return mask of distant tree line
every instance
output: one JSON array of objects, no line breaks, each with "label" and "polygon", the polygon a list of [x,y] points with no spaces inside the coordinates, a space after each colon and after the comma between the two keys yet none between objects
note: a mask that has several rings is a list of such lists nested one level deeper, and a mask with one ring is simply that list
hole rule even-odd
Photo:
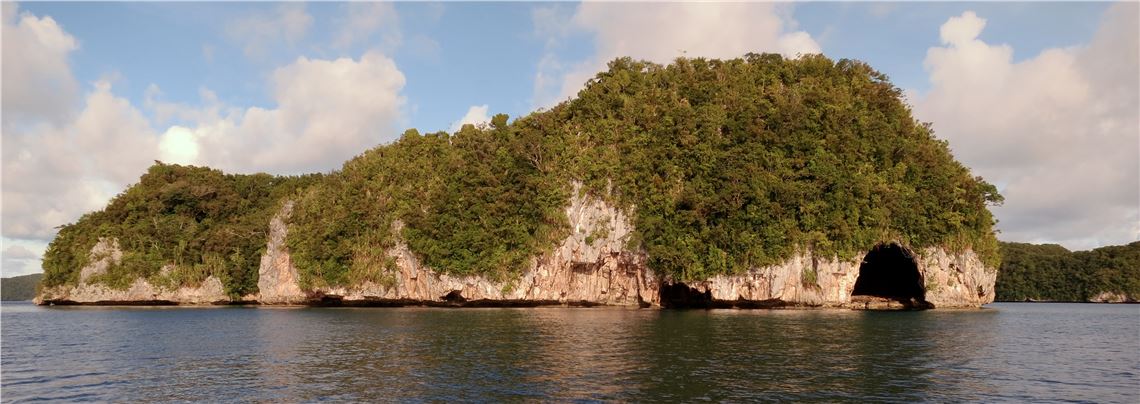
[{"label": "distant tree line", "polygon": [[35,297],[37,285],[43,277],[42,273],[31,274],[0,279],[0,300],[7,301],[22,301],[31,300]]},{"label": "distant tree line", "polygon": [[996,287],[996,301],[1086,301],[1104,292],[1124,294],[1132,299],[1140,299],[1140,242],[1134,242],[1126,245],[1101,247],[1093,250],[1072,252],[1059,245],[1051,244],[1044,245],[1002,242],[1001,246],[1002,252],[1002,264],[999,270]]}]

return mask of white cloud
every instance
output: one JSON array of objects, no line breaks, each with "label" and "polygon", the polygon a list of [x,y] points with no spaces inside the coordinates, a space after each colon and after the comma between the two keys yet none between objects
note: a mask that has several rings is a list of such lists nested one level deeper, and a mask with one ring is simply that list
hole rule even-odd
[{"label": "white cloud", "polygon": [[187,128],[180,126],[172,126],[161,136],[161,140],[159,146],[160,160],[167,163],[190,165],[197,163],[198,151],[198,141],[194,132]]},{"label": "white cloud", "polygon": [[34,259],[39,258],[39,255],[33,252],[29,249],[21,245],[13,245],[5,248],[2,253],[3,259]]},{"label": "white cloud", "polygon": [[450,128],[450,132],[455,132],[462,128],[463,125],[470,124],[478,126],[489,123],[491,119],[488,115],[488,105],[484,104],[485,105],[471,106],[462,118],[458,121],[452,124]]},{"label": "white cloud", "polygon": [[[338,167],[346,160],[367,149],[396,137],[396,125],[400,120],[405,99],[401,94],[406,79],[392,60],[379,52],[368,52],[358,59],[319,60],[301,57],[291,64],[274,70],[271,81],[276,109],[253,107],[229,113],[223,118],[199,121],[192,129],[193,135],[182,137],[197,141],[197,162],[232,172],[265,172],[289,174],[330,170]],[[181,113],[193,115],[202,112],[187,108]]]},{"label": "white cloud", "polygon": [[2,268],[2,277],[8,277],[24,275],[39,272],[41,271],[41,257],[45,246],[23,243],[17,241],[4,239],[3,243],[4,247],[2,252],[0,252],[0,268]]},{"label": "white cloud", "polygon": [[42,125],[20,125],[34,128],[30,130],[5,129],[3,136],[3,235],[9,238],[32,239],[47,239],[54,235],[54,227],[73,221],[83,213],[102,207],[109,198],[137,179],[157,154],[157,139],[146,118],[126,100],[111,93],[111,84],[102,81],[95,83],[83,102],[83,109],[74,120],[59,128]]},{"label": "white cloud", "polygon": [[368,44],[370,48],[377,48],[390,52],[402,42],[402,36],[399,26],[399,19],[393,3],[383,2],[353,2],[342,5],[345,9],[345,16],[337,25],[341,28],[333,42],[333,46],[339,48],[347,48],[358,43]]},{"label": "white cloud", "polygon": [[278,47],[291,47],[306,36],[313,23],[313,18],[308,14],[304,3],[285,3],[278,6],[269,13],[254,14],[231,21],[226,27],[226,31],[232,39],[240,43],[246,56],[252,59],[261,59],[271,50]]},{"label": "white cloud", "polygon": [[[820,52],[820,46],[804,31],[788,32],[796,26],[783,6],[770,3],[603,3],[585,2],[580,4],[568,21],[559,17],[559,11],[551,7],[535,10],[533,17],[538,35],[547,37],[548,52],[539,63],[539,71],[536,77],[536,104],[547,107],[577,93],[588,79],[605,68],[606,63],[615,58],[625,56],[666,64],[679,56],[696,57],[729,58],[740,57],[749,52],[777,52],[789,56]],[[576,32],[592,35],[596,53],[586,60],[566,63],[553,56],[553,49],[559,45],[559,36],[571,35]]]},{"label": "white cloud", "polygon": [[74,111],[74,102],[79,91],[68,64],[68,54],[79,47],[78,41],[66,32],[50,17],[39,18],[27,12],[19,13],[15,2],[4,2],[2,9],[3,18],[2,35],[2,97],[4,101],[3,127],[7,129],[16,122],[32,120],[54,124],[63,123]]},{"label": "white cloud", "polygon": [[940,27],[940,37],[943,44],[948,44],[961,46],[977,39],[985,25],[985,20],[980,18],[972,11],[967,11],[958,17],[952,17]]},{"label": "white cloud", "polygon": [[956,157],[980,175],[999,186],[1007,202],[994,210],[1005,240],[1060,243],[1080,250],[1105,244],[1118,244],[1140,239],[1140,103],[1138,99],[1140,64],[1136,3],[1115,4],[1107,11],[1095,37],[1087,46],[1048,49],[1028,60],[1014,62],[1011,46],[989,44],[977,38],[987,23],[971,11],[949,19],[939,30],[944,46],[929,49],[925,63],[933,87],[925,94],[911,96],[917,118],[932,122],[939,136],[948,140]]},{"label": "white cloud", "polygon": [[156,84],[150,84],[144,94],[143,106],[151,115],[153,123],[157,125],[164,125],[176,120],[182,122],[206,122],[219,120],[224,112],[224,107],[214,92],[206,88],[199,88],[200,106],[193,106],[188,104],[167,102],[162,100],[163,92]]},{"label": "white cloud", "polygon": [[[4,81],[2,169],[2,233],[4,241],[45,245],[56,233],[55,227],[77,220],[83,213],[103,208],[110,198],[137,180],[156,159],[179,163],[207,164],[233,172],[266,172],[284,174],[329,170],[338,167],[346,160],[368,148],[396,137],[395,125],[402,119],[404,77],[391,59],[378,52],[367,52],[357,59],[320,60],[302,57],[273,71],[269,83],[276,104],[273,108],[225,106],[209,89],[200,89],[201,105],[164,102],[159,86],[147,88],[142,106],[154,119],[150,120],[131,102],[115,94],[108,80],[93,82],[86,95],[60,96],[62,102],[76,105],[78,110],[56,123],[50,115],[16,114],[21,105],[9,101],[9,83],[21,83],[43,72],[24,69],[9,69],[9,65],[26,61],[4,56]],[[48,17],[22,16],[21,22],[38,26],[41,30],[20,31],[20,43],[14,45],[35,56],[68,48],[57,56],[56,79],[74,80],[66,63],[69,48],[43,38],[72,38]],[[9,51],[9,30],[25,27],[5,18],[4,52]],[[4,2],[5,17],[15,8]]]}]

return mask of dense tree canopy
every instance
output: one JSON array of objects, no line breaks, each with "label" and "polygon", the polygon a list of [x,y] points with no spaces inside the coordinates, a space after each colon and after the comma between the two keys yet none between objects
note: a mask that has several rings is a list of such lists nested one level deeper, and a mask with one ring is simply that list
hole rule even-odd
[{"label": "dense tree canopy", "polygon": [[1140,241],[1121,246],[1107,246],[1088,251],[1071,252],[1060,245],[1039,245],[1020,243],[1001,243],[1003,259],[995,288],[997,301],[1021,301],[1030,300],[1053,301],[1086,301],[1102,292],[1121,293],[1134,298],[1140,298]]},{"label": "dense tree canopy", "polygon": [[988,204],[1002,201],[995,188],[954,160],[946,143],[935,138],[928,125],[917,122],[886,77],[860,62],[811,56],[790,60],[770,53],[731,60],[681,59],[667,66],[624,59],[615,60],[572,100],[511,122],[500,114],[488,125],[426,135],[410,129],[397,141],[368,150],[329,175],[288,179],[265,176],[229,176],[207,169],[158,165],[106,208],[62,229],[45,260],[49,284],[72,283],[97,237],[118,236],[131,258],[105,280],[118,285],[137,275],[152,277],[164,263],[191,269],[195,280],[207,273],[225,275],[232,293],[247,293],[256,282],[256,257],[264,247],[268,218],[287,196],[296,201],[287,241],[305,287],[389,281],[394,262],[383,252],[401,240],[430,267],[443,272],[509,279],[568,234],[564,211],[574,182],[584,183],[582,191],[609,201],[630,214],[636,230],[627,247],[647,253],[651,268],[680,280],[700,279],[778,262],[805,248],[819,256],[853,257],[880,242],[897,241],[915,250],[931,245],[974,250],[993,268],[999,261]]},{"label": "dense tree canopy", "polygon": [[[63,226],[44,255],[45,286],[78,282],[80,269],[87,264],[90,251],[100,238],[116,238],[124,251],[122,261],[94,280],[119,288],[128,287],[136,278],[144,277],[158,284],[177,285],[195,285],[212,274],[222,280],[228,293],[236,297],[256,291],[258,265],[266,244],[267,222],[283,197],[317,180],[320,176],[276,177],[265,174],[247,175],[228,175],[213,169],[156,163],[141,177],[139,182],[114,198],[103,210],[84,215],[77,223]],[[173,270],[164,275],[159,272],[165,265],[173,265]]]}]

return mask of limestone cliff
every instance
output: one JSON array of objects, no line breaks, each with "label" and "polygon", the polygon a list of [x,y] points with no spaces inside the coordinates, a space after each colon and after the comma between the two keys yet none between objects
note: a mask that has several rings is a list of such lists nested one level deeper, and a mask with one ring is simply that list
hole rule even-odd
[{"label": "limestone cliff", "polygon": [[[391,281],[384,285],[372,283],[342,287],[303,290],[285,242],[293,203],[287,201],[269,224],[269,239],[259,267],[258,294],[241,299],[266,304],[404,305],[409,304],[450,305],[532,305],[553,304],[649,307],[691,306],[706,307],[743,307],[946,308],[978,307],[993,301],[996,271],[986,268],[973,252],[952,253],[942,248],[928,248],[916,253],[900,248],[923,284],[914,284],[921,292],[903,299],[860,295],[856,289],[867,255],[861,254],[850,258],[816,257],[807,248],[779,265],[756,268],[741,274],[715,276],[703,281],[685,284],[657,275],[647,267],[645,254],[625,249],[633,228],[629,217],[617,208],[582,192],[576,184],[566,211],[572,233],[550,252],[532,260],[530,267],[514,280],[496,281],[479,276],[453,276],[428,269],[402,241],[385,252],[397,262]],[[89,265],[82,269],[78,286],[49,288],[38,298],[37,302],[95,304],[140,303],[210,304],[231,302],[218,279],[211,276],[197,288],[166,289],[139,278],[127,290],[117,290],[89,281],[122,259],[117,240],[101,240],[91,251]],[[397,222],[393,231],[398,234],[402,224]]]},{"label": "limestone cliff", "polygon": [[[451,304],[565,304],[634,306],[658,304],[660,281],[646,266],[643,255],[622,250],[632,229],[625,214],[595,198],[583,196],[576,186],[566,212],[572,233],[549,253],[533,259],[528,270],[515,280],[495,281],[479,276],[452,276],[436,272],[422,265],[404,243],[399,242],[386,253],[396,260],[395,282],[390,286],[368,283],[347,288],[341,287],[301,291],[297,284],[297,270],[293,267],[284,243],[287,227],[283,225],[290,213],[290,203],[273,220],[267,252],[259,272],[260,302],[269,304],[320,301],[342,304],[372,304],[412,302]],[[402,224],[397,222],[394,231],[398,234]]]},{"label": "limestone cliff", "polygon": [[1090,298],[1087,302],[1096,303],[1136,303],[1137,299],[1124,293],[1118,292],[1110,292],[1104,291]]},{"label": "limestone cliff", "polygon": [[[128,304],[208,304],[227,303],[232,300],[226,295],[221,281],[214,276],[207,277],[198,287],[185,287],[169,288],[153,284],[145,279],[138,278],[125,289],[116,289],[97,282],[92,282],[94,277],[105,274],[111,266],[119,264],[122,259],[122,252],[116,239],[101,239],[92,249],[89,255],[88,265],[81,269],[78,284],[44,288],[34,301],[38,304],[98,304],[105,305]],[[170,271],[168,266],[159,275],[164,276]]]}]

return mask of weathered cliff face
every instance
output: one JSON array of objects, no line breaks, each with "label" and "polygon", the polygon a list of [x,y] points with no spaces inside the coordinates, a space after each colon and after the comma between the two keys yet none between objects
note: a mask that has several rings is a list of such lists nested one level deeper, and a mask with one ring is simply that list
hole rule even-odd
[{"label": "weathered cliff face", "polygon": [[705,281],[686,284],[691,304],[693,294],[704,294],[712,306],[733,305],[743,307],[786,306],[869,308],[962,308],[977,307],[993,301],[996,271],[987,270],[975,254],[969,251],[959,254],[951,254],[940,248],[927,248],[920,253],[911,255],[923,285],[924,297],[912,300],[855,294],[855,286],[859,279],[865,253],[847,260],[814,257],[808,252],[801,253],[780,264],[751,270],[743,274],[714,276]]},{"label": "weathered cliff face", "polygon": [[[773,305],[826,306],[839,306],[850,301],[851,293],[858,275],[858,263],[862,256],[847,262],[836,258],[826,259],[813,258],[810,253],[800,253],[781,264],[751,270],[745,273],[736,275],[719,275],[702,282],[696,282],[686,285],[698,292],[707,293],[709,298],[718,301],[734,301],[767,302]],[[815,271],[814,282],[812,276],[804,273]]]},{"label": "weathered cliff face", "polygon": [[[549,253],[532,260],[530,267],[517,280],[495,281],[479,276],[452,276],[436,272],[422,265],[402,241],[386,252],[396,260],[395,282],[389,286],[370,283],[348,287],[323,288],[304,292],[296,285],[297,275],[284,245],[286,227],[283,220],[287,220],[292,205],[287,205],[274,220],[266,255],[262,260],[259,301],[263,303],[299,303],[315,299],[342,304],[396,304],[402,302],[492,304],[592,304],[630,306],[658,304],[659,279],[645,266],[643,255],[624,251],[623,247],[632,229],[626,216],[619,210],[597,199],[581,195],[577,186],[566,211],[572,233]],[[401,224],[397,222],[394,230],[398,235]]]},{"label": "weathered cliff face", "polygon": [[[136,279],[127,289],[116,289],[94,282],[92,278],[106,273],[110,266],[120,264],[122,257],[122,252],[116,239],[100,239],[90,252],[88,265],[81,269],[79,284],[72,286],[67,285],[43,289],[34,301],[38,304],[52,303],[63,304],[209,304],[226,303],[230,301],[229,297],[225,294],[223,285],[218,278],[210,276],[197,287],[188,287],[168,288],[152,284],[143,278]],[[163,274],[170,272],[168,267],[163,269]]]},{"label": "weathered cliff face", "polygon": [[1124,293],[1116,292],[1109,292],[1105,291],[1098,294],[1088,299],[1090,303],[1133,303],[1137,302],[1137,299]]},{"label": "weathered cliff face", "polygon": [[[566,209],[571,231],[569,236],[548,253],[533,259],[529,268],[515,280],[497,281],[478,276],[450,276],[425,267],[402,241],[385,252],[397,262],[390,282],[303,290],[285,242],[293,203],[287,201],[269,224],[269,239],[259,267],[258,294],[242,298],[264,304],[286,304],[402,305],[407,304],[469,305],[522,305],[563,304],[633,306],[762,307],[800,306],[807,307],[884,308],[922,307],[947,308],[977,307],[993,301],[996,271],[990,270],[970,251],[954,254],[940,248],[927,248],[916,253],[901,248],[920,295],[906,298],[856,295],[856,285],[866,268],[866,253],[848,258],[815,256],[806,249],[780,264],[731,275],[719,275],[703,281],[686,284],[661,277],[648,268],[644,254],[624,248],[633,230],[629,216],[600,199],[581,193],[577,184]],[[180,304],[209,304],[229,301],[221,282],[212,276],[196,288],[163,289],[138,278],[127,290],[116,290],[89,282],[123,257],[116,240],[102,240],[92,249],[90,264],[82,269],[79,286],[46,289],[37,301],[103,304],[131,302],[166,302]],[[399,234],[402,224],[397,222],[393,231]]]},{"label": "weathered cliff face", "polygon": [[306,301],[307,297],[301,290],[298,283],[298,275],[296,269],[293,265],[285,243],[285,237],[287,233],[287,221],[291,214],[294,205],[294,201],[286,201],[281,210],[273,216],[270,222],[270,230],[265,254],[261,257],[258,282],[259,295],[255,299],[264,304],[300,304]]},{"label": "weathered cliff face", "polygon": [[924,280],[925,300],[937,308],[958,308],[977,307],[994,301],[997,269],[987,269],[978,256],[970,250],[957,254],[952,254],[941,248],[926,248],[916,258],[917,264]]}]

